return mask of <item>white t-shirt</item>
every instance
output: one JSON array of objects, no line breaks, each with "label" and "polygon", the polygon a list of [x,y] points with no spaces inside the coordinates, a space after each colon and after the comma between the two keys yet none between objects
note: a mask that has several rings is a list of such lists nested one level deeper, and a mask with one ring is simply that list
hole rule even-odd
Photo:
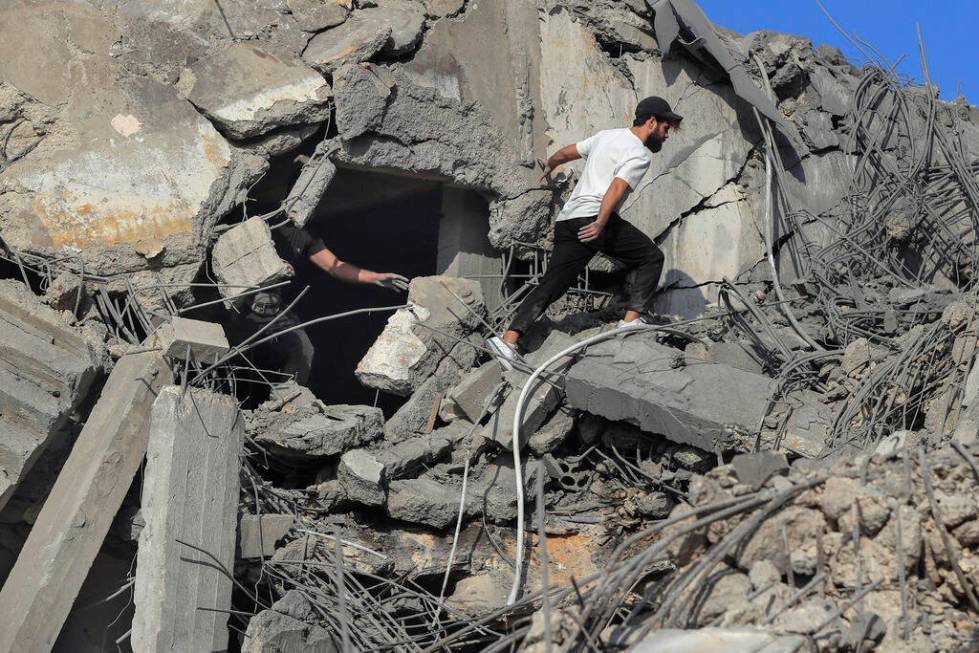
[{"label": "white t-shirt", "polygon": [[622,201],[636,188],[651,164],[651,154],[640,139],[627,128],[620,128],[601,131],[576,145],[578,153],[585,159],[584,170],[569,199],[556,219],[560,221],[583,217],[592,217],[598,215],[602,201],[614,178],[622,178],[630,187]]}]

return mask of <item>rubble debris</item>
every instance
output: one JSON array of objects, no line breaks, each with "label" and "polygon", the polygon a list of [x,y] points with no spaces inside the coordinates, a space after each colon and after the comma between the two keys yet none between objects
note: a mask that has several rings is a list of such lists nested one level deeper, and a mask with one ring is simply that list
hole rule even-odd
[{"label": "rubble debris", "polygon": [[502,381],[502,369],[496,360],[492,360],[467,373],[447,394],[440,407],[440,415],[444,421],[451,421],[457,419],[465,419],[471,422],[477,422],[483,414],[486,397],[490,395]]},{"label": "rubble debris", "polygon": [[316,624],[316,616],[308,600],[298,590],[290,590],[270,608],[261,612],[250,620],[242,648],[243,653],[263,653],[269,651],[276,651],[280,653],[334,653],[338,651],[329,632]]},{"label": "rubble debris", "polygon": [[334,456],[369,443],[381,436],[384,422],[382,410],[368,406],[326,405],[317,399],[309,404],[290,410],[269,411],[261,408],[246,413],[247,432],[260,444],[282,455],[326,457]]},{"label": "rubble debris", "polygon": [[293,268],[278,256],[268,224],[260,218],[253,217],[237,225],[220,236],[212,249],[211,263],[214,274],[220,283],[219,290],[225,298],[236,296],[247,290],[263,287],[273,282],[293,277]]},{"label": "rubble debris", "polygon": [[296,519],[294,515],[288,514],[264,514],[262,515],[243,515],[240,520],[238,528],[238,541],[237,558],[245,560],[273,556],[278,544],[295,525]]},{"label": "rubble debris", "polygon": [[368,506],[379,506],[384,505],[386,497],[386,478],[384,474],[384,465],[379,462],[366,451],[358,449],[354,449],[343,454],[341,458],[337,476],[341,487],[349,500]]},{"label": "rubble debris", "polygon": [[182,361],[188,359],[188,353],[191,359],[200,363],[212,364],[231,349],[222,325],[177,316],[172,318],[155,331],[148,344],[160,347],[164,357]]},{"label": "rubble debris", "polygon": [[183,71],[177,87],[191,102],[232,138],[239,140],[260,136],[278,128],[317,123],[327,120],[330,113],[331,88],[321,74],[299,62],[284,61],[259,47],[245,43],[234,43],[221,46],[199,59]]},{"label": "rubble debris", "polygon": [[356,12],[341,24],[318,34],[311,39],[302,55],[303,60],[311,66],[323,73],[331,73],[346,63],[357,63],[369,60],[385,46],[392,34],[391,26],[385,22],[380,11],[362,11]]},{"label": "rubble debris", "polygon": [[638,424],[644,431],[662,434],[674,441],[712,451],[718,448],[746,451],[753,442],[747,435],[755,432],[764,417],[772,390],[770,378],[718,364],[708,364],[687,356],[681,351],[658,344],[651,335],[634,334],[622,339],[601,343],[590,348],[588,354],[570,368],[566,381],[567,400],[571,407],[614,420],[625,420]]},{"label": "rubble debris", "polygon": [[[215,567],[231,568],[234,561],[237,516],[239,459],[244,429],[238,406],[232,397],[200,390],[165,385],[154,401],[149,423],[149,442],[140,506],[146,524],[140,533],[134,594],[135,612],[131,636],[133,649],[148,651],[207,649],[224,650],[227,646],[227,610],[231,605],[232,579]],[[198,610],[198,606],[215,609],[207,611]]]},{"label": "rubble debris", "polygon": [[147,352],[124,356],[115,365],[28,537],[14,567],[0,591],[0,603],[6,626],[0,630],[0,651],[50,650],[137,470],[146,452],[150,412],[156,395],[171,380],[169,370],[158,353]]},{"label": "rubble debris", "polygon": [[[972,650],[979,611],[979,510],[975,508],[979,321],[975,264],[979,113],[964,101],[943,103],[932,85],[906,85],[882,60],[857,68],[835,49],[765,30],[741,36],[712,24],[691,0],[551,0],[535,3],[416,0],[139,3],[67,3],[0,8],[0,255],[28,305],[0,371],[11,377],[1,421],[32,421],[30,444],[59,430],[0,515],[0,578],[15,567],[1,593],[0,650],[49,649],[74,599],[76,617],[59,636],[88,643],[104,616],[82,624],[91,600],[77,591],[98,549],[131,560],[134,534],[188,560],[146,564],[146,543],[135,568],[137,605],[149,605],[148,577],[226,572],[205,594],[191,589],[160,609],[195,610],[183,623],[227,623],[231,641],[203,638],[207,650],[702,650]],[[276,383],[247,352],[212,366],[229,349],[223,337],[187,334],[186,312],[215,326],[239,296],[291,278],[269,235],[289,223],[324,231],[409,191],[431,193],[431,237],[410,266],[442,275],[414,279],[408,298],[361,361],[357,377],[376,392],[373,406],[330,405],[296,383]],[[598,260],[523,341],[531,367],[595,333],[600,339],[529,379],[529,368],[503,373],[483,343],[508,325],[513,308],[549,266],[550,223],[581,164],[567,165],[542,188],[534,162],[591,132],[621,125],[649,88],[693,117],[653,160],[657,170],[621,209],[623,216],[664,247],[668,268],[647,329],[629,334],[607,330],[626,283],[610,260]],[[155,492],[170,451],[172,474],[205,447],[226,453],[222,471],[208,474],[203,453],[163,506]],[[109,365],[105,348],[119,361],[93,413],[79,379]],[[139,436],[150,439],[144,510],[126,493],[141,458]],[[180,413],[180,424],[143,429],[154,393]],[[236,399],[246,402],[242,456],[234,461],[227,432]],[[131,634],[133,648],[147,648],[143,607]],[[126,602],[125,579],[92,583]],[[527,390],[516,450],[511,451],[517,400]],[[83,433],[50,494],[50,484],[81,425]],[[354,314],[396,310],[367,299]],[[125,611],[110,632],[123,636],[132,617]],[[204,519],[211,530],[170,538]],[[26,285],[65,317],[41,310]],[[198,504],[201,514],[159,524]],[[239,514],[239,552],[230,554]]]},{"label": "rubble debris", "polygon": [[405,396],[417,389],[435,370],[441,360],[446,357],[459,340],[465,339],[479,324],[486,312],[479,283],[459,278],[433,276],[414,278],[409,285],[408,302],[412,307],[398,310],[390,317],[385,329],[357,366],[357,378],[366,386]]},{"label": "rubble debris", "polygon": [[61,314],[45,306],[19,282],[5,280],[0,282],[0,322],[4,327],[5,338],[0,349],[0,430],[4,434],[0,446],[0,510],[4,506],[50,440],[84,399],[99,373],[109,365],[107,352],[97,332],[91,329],[72,327]]},{"label": "rubble debris", "polygon": [[[530,434],[538,430],[556,409],[561,400],[561,382],[542,375],[534,381],[523,407],[521,446],[525,445]],[[508,449],[513,449],[513,423],[520,394],[529,379],[529,374],[516,370],[511,370],[503,374],[511,388],[501,406],[490,417],[482,432],[482,437]],[[569,336],[558,331],[553,331],[535,352],[525,357],[528,365],[535,368],[566,348],[573,342]],[[559,375],[569,368],[572,360],[569,356],[556,362],[553,368]]]},{"label": "rubble debris", "polygon": [[777,474],[783,474],[790,469],[785,454],[769,451],[763,451],[754,453],[738,454],[731,460],[739,482],[746,484],[755,488],[760,487],[773,476]]}]

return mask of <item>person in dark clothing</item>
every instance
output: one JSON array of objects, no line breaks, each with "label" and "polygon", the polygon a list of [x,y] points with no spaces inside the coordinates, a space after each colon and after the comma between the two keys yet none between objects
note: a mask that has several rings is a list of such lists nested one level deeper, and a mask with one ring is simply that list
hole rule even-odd
[{"label": "person in dark clothing", "polygon": [[603,130],[581,142],[564,147],[549,158],[545,167],[543,181],[560,165],[582,158],[586,161],[583,172],[571,196],[556,219],[554,248],[548,269],[540,283],[522,302],[503,338],[493,337],[489,342],[498,355],[509,361],[516,360],[515,347],[520,337],[545,312],[548,307],[568,290],[596,252],[601,252],[620,261],[635,272],[633,282],[630,286],[630,302],[619,328],[631,329],[645,324],[641,317],[648,311],[663,268],[664,255],[646,234],[620,217],[617,211],[631,192],[635,190],[650,166],[652,153],[658,152],[669,137],[670,129],[678,127],[682,119],[663,98],[647,97],[637,105],[633,125],[628,128]]},{"label": "person in dark clothing", "polygon": [[[376,285],[398,291],[407,290],[408,279],[395,273],[381,273],[361,268],[341,260],[326,247],[325,243],[302,228],[287,223],[272,230],[273,241],[280,258],[292,264],[305,259],[334,278],[350,283]],[[312,367],[314,348],[305,329],[298,329],[257,346],[251,353],[253,363],[261,369],[278,370],[303,385],[307,383]],[[235,342],[242,342],[278,316],[285,307],[281,293],[278,288],[258,292],[248,297],[248,303],[230,326],[229,335]],[[300,324],[299,318],[290,313],[278,320],[271,330],[280,331]]]}]

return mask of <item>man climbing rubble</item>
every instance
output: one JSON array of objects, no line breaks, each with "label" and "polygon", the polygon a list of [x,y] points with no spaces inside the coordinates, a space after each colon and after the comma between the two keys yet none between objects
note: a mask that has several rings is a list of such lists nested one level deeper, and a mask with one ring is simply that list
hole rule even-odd
[{"label": "man climbing rubble", "polygon": [[[376,285],[399,292],[407,290],[409,280],[401,275],[390,272],[381,273],[361,268],[340,259],[327,247],[321,238],[314,236],[302,228],[286,223],[272,230],[272,238],[279,257],[293,265],[303,259],[307,259],[318,268],[335,278],[348,283]],[[276,370],[304,386],[311,372],[314,353],[313,344],[304,329],[296,329],[273,339],[255,348],[253,361],[258,368]],[[278,288],[261,291],[251,296],[249,303],[229,327],[229,337],[237,344],[253,334],[278,316],[283,309],[283,300]],[[279,319],[273,327],[274,331],[281,331],[300,324],[299,318],[290,314]]]},{"label": "man climbing rubble", "polygon": [[678,128],[683,118],[674,112],[666,100],[653,96],[638,102],[632,127],[604,130],[578,143],[565,146],[549,158],[544,169],[543,182],[559,166],[582,158],[586,160],[583,174],[556,220],[554,248],[548,269],[540,283],[521,303],[510,326],[501,339],[494,336],[488,343],[503,358],[510,362],[517,358],[516,346],[520,338],[551,304],[565,293],[598,251],[620,261],[634,272],[628,308],[618,326],[624,329],[638,328],[646,324],[645,319],[663,267],[664,255],[651,239],[616,213],[624,201],[638,186],[651,164],[651,153],[659,152],[671,129]]}]

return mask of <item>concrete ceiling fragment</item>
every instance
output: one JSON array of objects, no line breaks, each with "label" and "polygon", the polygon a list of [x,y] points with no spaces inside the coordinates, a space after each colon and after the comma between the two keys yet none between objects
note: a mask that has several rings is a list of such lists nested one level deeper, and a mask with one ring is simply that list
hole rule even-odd
[{"label": "concrete ceiling fragment", "polygon": [[[794,143],[802,142],[797,131],[781,114],[773,102],[748,74],[743,62],[737,61],[715,30],[714,26],[694,0],[646,0],[648,6],[655,12],[654,25],[657,40],[661,49],[666,50],[677,40],[695,56],[704,51],[710,54],[729,76],[736,94],[776,124],[782,133]],[[681,30],[688,32],[694,37],[690,43],[680,39]]]}]

